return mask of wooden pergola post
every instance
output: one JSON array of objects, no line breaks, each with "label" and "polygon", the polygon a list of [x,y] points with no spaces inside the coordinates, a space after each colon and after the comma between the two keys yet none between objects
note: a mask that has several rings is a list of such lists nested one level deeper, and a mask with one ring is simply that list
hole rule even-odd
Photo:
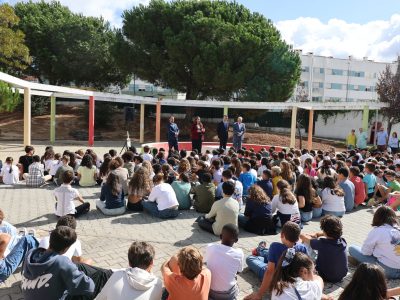
[{"label": "wooden pergola post", "polygon": [[31,145],[31,92],[30,88],[24,88],[24,145]]},{"label": "wooden pergola post", "polygon": [[56,122],[56,98],[55,96],[51,96],[50,99],[50,143],[53,144],[55,143]]},{"label": "wooden pergola post", "polygon": [[224,106],[223,111],[223,115],[227,115],[228,117],[228,106]]},{"label": "wooden pergola post", "polygon": [[159,98],[156,104],[156,133],[155,140],[156,142],[160,142],[160,134],[161,112],[161,102],[162,98]]},{"label": "wooden pergola post", "polygon": [[144,119],[145,109],[145,105],[146,104],[142,103],[140,105],[140,134],[139,141],[140,143],[144,143]]},{"label": "wooden pergola post", "polygon": [[308,131],[308,135],[307,148],[308,150],[312,150],[312,144],[313,144],[312,140],[313,136],[314,115],[314,111],[315,110],[311,109],[309,111],[309,118]]},{"label": "wooden pergola post", "polygon": [[88,144],[91,148],[94,144],[94,131],[95,113],[95,103],[94,96],[90,96],[89,99],[89,116],[88,135]]},{"label": "wooden pergola post", "polygon": [[369,116],[369,108],[368,106],[364,106],[362,120],[362,127],[364,131],[368,133]]},{"label": "wooden pergola post", "polygon": [[290,141],[290,148],[294,148],[295,147],[296,133],[297,114],[297,107],[295,106],[292,107],[291,124]]}]

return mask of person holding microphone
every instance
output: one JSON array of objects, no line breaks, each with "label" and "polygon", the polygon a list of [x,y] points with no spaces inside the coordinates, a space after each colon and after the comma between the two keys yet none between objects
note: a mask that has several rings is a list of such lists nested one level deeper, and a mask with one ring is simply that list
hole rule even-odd
[{"label": "person holding microphone", "polygon": [[202,124],[199,116],[196,116],[193,121],[191,129],[192,145],[192,151],[197,150],[197,154],[201,154],[202,142],[204,139],[205,128],[204,128],[203,124]]}]

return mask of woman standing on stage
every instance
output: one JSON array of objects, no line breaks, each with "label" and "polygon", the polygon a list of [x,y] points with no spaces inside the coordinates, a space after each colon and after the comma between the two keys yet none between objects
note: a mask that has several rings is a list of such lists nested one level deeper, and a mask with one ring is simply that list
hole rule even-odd
[{"label": "woman standing on stage", "polygon": [[200,116],[196,116],[193,121],[191,129],[192,145],[192,150],[193,152],[196,148],[198,154],[201,154],[202,142],[204,139],[205,128],[204,127],[200,120]]}]

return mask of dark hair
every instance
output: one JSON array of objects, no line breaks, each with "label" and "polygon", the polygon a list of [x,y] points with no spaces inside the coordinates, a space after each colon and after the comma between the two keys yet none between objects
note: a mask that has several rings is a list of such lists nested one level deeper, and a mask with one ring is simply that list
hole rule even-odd
[{"label": "dark hair", "polygon": [[270,285],[270,292],[275,293],[277,297],[282,294],[285,288],[287,288],[292,284],[296,282],[296,278],[300,276],[300,272],[302,268],[304,268],[311,272],[313,268],[313,263],[311,259],[305,254],[301,252],[296,252],[291,261],[287,266],[282,266],[285,257],[288,250],[285,250],[279,260]]},{"label": "dark hair", "polygon": [[81,164],[81,166],[86,167],[90,169],[92,169],[93,165],[93,159],[91,155],[89,154],[85,154],[82,159]]},{"label": "dark hair", "polygon": [[32,146],[27,145],[26,147],[25,145],[25,153],[30,153],[28,152],[34,151],[34,147]]},{"label": "dark hair", "polygon": [[375,165],[372,163],[366,163],[365,165],[365,169],[367,169],[371,172],[374,172],[375,170]]},{"label": "dark hair", "polygon": [[108,153],[112,156],[110,157],[115,157],[117,155],[117,151],[114,149],[110,149]]},{"label": "dark hair", "polygon": [[341,167],[343,168],[339,168],[337,172],[339,174],[343,175],[344,177],[348,177],[349,175],[349,170],[347,168]]},{"label": "dark hair", "polygon": [[238,226],[234,225],[235,224],[227,223],[229,224],[225,224],[222,229],[221,234],[225,232],[229,234],[230,235],[232,239],[237,241],[238,239],[239,234],[239,230]]},{"label": "dark hair", "polygon": [[144,242],[134,241],[131,245],[128,251],[128,259],[130,267],[135,268],[146,269],[151,265],[153,261],[155,256],[155,252],[154,248],[151,244]]},{"label": "dark hair", "polygon": [[245,170],[246,168],[246,171],[250,171],[251,167],[250,163],[245,162],[245,163],[242,164],[242,166]]},{"label": "dark hair", "polygon": [[279,195],[283,204],[288,204],[292,205],[296,203],[297,199],[296,198],[291,191],[289,183],[285,180],[279,180],[277,184],[277,188],[279,189]]},{"label": "dark hair", "polygon": [[231,170],[229,169],[227,169],[222,172],[222,176],[227,179],[231,179],[233,175]]},{"label": "dark hair", "polygon": [[64,184],[68,184],[71,183],[74,178],[74,174],[73,171],[69,170],[66,170],[62,175],[62,181]]},{"label": "dark hair", "polygon": [[207,172],[202,175],[202,179],[203,183],[211,183],[212,179],[212,175],[209,173]]},{"label": "dark hair", "polygon": [[301,174],[298,178],[296,185],[296,189],[295,191],[296,195],[301,196],[299,195],[304,196],[306,204],[312,203],[313,193],[313,189],[311,179],[310,177],[304,174]]},{"label": "dark hair", "polygon": [[40,162],[41,160],[40,161],[40,156],[36,155],[33,155],[32,160],[33,158],[33,162]]},{"label": "dark hair", "polygon": [[124,162],[132,162],[134,157],[134,153],[131,151],[127,151],[123,153],[122,156],[121,156]]},{"label": "dark hair", "polygon": [[269,203],[270,201],[270,199],[263,189],[259,186],[259,185],[255,184],[251,186],[250,186],[248,190],[248,200],[252,201],[259,204]]},{"label": "dark hair", "polygon": [[327,215],[323,217],[322,217],[320,221],[320,227],[322,231],[324,231],[327,236],[327,237],[338,240],[342,235],[343,227],[340,218],[337,217],[332,215]]},{"label": "dark hair", "polygon": [[282,228],[281,233],[285,238],[287,240],[293,243],[296,243],[299,239],[300,234],[301,230],[299,225],[291,221],[287,221]]},{"label": "dark hair", "polygon": [[57,222],[56,227],[62,226],[66,226],[71,228],[75,230],[77,226],[77,223],[75,217],[71,215],[67,215],[60,217]]},{"label": "dark hair", "polygon": [[105,176],[109,173],[110,169],[110,163],[112,160],[111,156],[104,158],[104,160],[99,169],[99,173],[100,177]]},{"label": "dark hair", "polygon": [[396,214],[393,210],[393,209],[388,206],[381,206],[375,211],[372,222],[372,226],[381,226],[387,224],[393,226],[398,225]]},{"label": "dark hair", "polygon": [[67,226],[59,226],[51,232],[50,237],[49,248],[55,251],[55,252],[60,253],[64,250],[69,248],[70,246],[76,242],[77,238],[77,236],[75,230]]},{"label": "dark hair", "polygon": [[360,170],[359,167],[355,166],[351,166],[353,167],[350,167],[350,171],[354,176],[358,176],[360,174]]},{"label": "dark hair", "polygon": [[182,173],[179,175],[179,179],[183,182],[188,183],[190,182],[188,173]]},{"label": "dark hair", "polygon": [[234,194],[235,188],[235,183],[234,183],[230,181],[225,181],[227,182],[223,182],[222,186],[223,194],[227,196],[232,196]]},{"label": "dark hair", "polygon": [[385,277],[384,273],[382,269],[379,265],[366,263],[363,263],[359,265],[354,273],[352,278],[348,285],[346,286],[341,294],[338,299],[341,300],[356,300],[360,299],[367,300],[382,300],[387,299],[387,286]]},{"label": "dark hair", "polygon": [[265,170],[263,170],[263,174],[267,176],[269,179],[272,178],[271,170],[267,169]]},{"label": "dark hair", "polygon": [[114,172],[110,172],[107,177],[106,184],[110,187],[112,195],[117,196],[121,193],[122,187],[122,186],[120,183],[118,175]]},{"label": "dark hair", "polygon": [[334,178],[330,176],[326,176],[324,179],[324,187],[327,188],[331,189],[331,194],[334,195],[341,197],[345,196],[344,195],[344,192],[337,184]]},{"label": "dark hair", "polygon": [[12,165],[13,161],[13,158],[11,157],[7,157],[6,159],[6,163],[9,163],[10,164],[10,168],[9,173],[11,174],[13,171]]}]

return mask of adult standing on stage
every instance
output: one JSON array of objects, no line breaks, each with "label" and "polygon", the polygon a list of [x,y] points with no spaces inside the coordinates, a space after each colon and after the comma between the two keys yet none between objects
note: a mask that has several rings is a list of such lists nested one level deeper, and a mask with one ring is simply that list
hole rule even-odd
[{"label": "adult standing on stage", "polygon": [[242,123],[242,117],[238,117],[237,120],[238,121],[234,123],[233,128],[233,147],[234,147],[236,151],[242,148],[242,143],[244,138],[244,134],[246,130],[245,125],[246,124]]},{"label": "adult standing on stage", "polygon": [[222,149],[226,150],[227,140],[228,140],[229,124],[229,120],[227,115],[224,115],[222,121],[218,123],[217,132],[218,137],[220,142],[220,149]]},{"label": "adult standing on stage", "polygon": [[171,152],[173,148],[175,151],[179,151],[178,143],[179,129],[177,125],[174,121],[174,116],[172,116],[169,118],[169,122],[167,130],[167,137],[169,148],[169,152]]},{"label": "adult standing on stage", "polygon": [[192,145],[192,151],[197,150],[198,155],[199,154],[201,153],[202,143],[203,139],[204,141],[204,137],[205,129],[201,121],[199,116],[196,116],[193,121],[191,129]]}]

